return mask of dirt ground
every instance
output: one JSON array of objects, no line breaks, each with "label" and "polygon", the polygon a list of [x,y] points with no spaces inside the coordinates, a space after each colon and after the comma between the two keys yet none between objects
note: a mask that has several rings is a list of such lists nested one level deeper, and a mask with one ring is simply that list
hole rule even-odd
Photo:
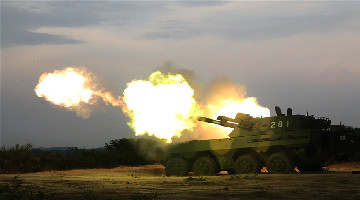
[{"label": "dirt ground", "polygon": [[317,173],[303,173],[278,175],[272,174],[244,175],[228,175],[225,171],[216,176],[208,176],[200,177],[191,175],[184,177],[167,177],[163,166],[159,164],[136,167],[119,167],[111,169],[100,169],[57,171],[52,171],[24,174],[4,174],[0,175],[0,182],[1,186],[14,184],[14,177],[17,176],[16,180],[21,180],[21,187],[35,194],[39,192],[44,199],[174,199],[285,199],[360,199],[360,174],[351,172],[360,170],[360,162],[354,162],[350,163],[343,163],[329,166],[328,171]]}]

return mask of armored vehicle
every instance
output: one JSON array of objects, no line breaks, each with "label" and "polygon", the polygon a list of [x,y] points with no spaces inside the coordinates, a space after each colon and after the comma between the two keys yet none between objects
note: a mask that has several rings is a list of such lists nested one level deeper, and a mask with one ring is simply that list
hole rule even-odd
[{"label": "armored vehicle", "polygon": [[221,171],[226,171],[230,174],[259,173],[264,166],[269,173],[292,173],[296,168],[301,171],[308,171],[321,170],[326,163],[335,159],[346,159],[349,155],[355,151],[354,129],[343,125],[331,125],[331,121],[327,118],[316,118],[312,115],[292,115],[292,109],[289,108],[286,115],[282,113],[280,108],[275,106],[277,116],[254,118],[248,114],[238,113],[235,118],[231,118],[223,116],[219,116],[216,120],[204,117],[198,117],[197,119],[204,122],[217,124],[223,126],[233,128],[233,131],[229,134],[229,138],[205,140],[195,140],[183,143],[169,145],[167,152],[167,157],[163,162],[165,166],[167,175],[173,175],[182,176],[192,172],[197,175],[213,175]]}]

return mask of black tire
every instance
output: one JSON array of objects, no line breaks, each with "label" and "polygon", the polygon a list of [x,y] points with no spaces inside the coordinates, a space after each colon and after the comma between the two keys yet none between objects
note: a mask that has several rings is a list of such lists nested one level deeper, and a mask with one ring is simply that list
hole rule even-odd
[{"label": "black tire", "polygon": [[208,175],[213,175],[217,174],[218,170],[218,167],[216,162],[213,158],[209,157],[200,157],[194,162],[193,166],[194,174],[200,176],[205,175],[210,176]]},{"label": "black tire", "polygon": [[278,174],[293,173],[294,171],[295,166],[293,160],[286,154],[282,152],[278,152],[280,153],[275,153],[270,156],[266,164],[266,167],[269,173],[274,174]]},{"label": "black tire", "polygon": [[234,169],[237,174],[258,173],[260,172],[260,164],[258,160],[251,154],[245,154],[247,155],[243,155],[237,158],[235,162]]},{"label": "black tire", "polygon": [[189,170],[189,165],[187,161],[182,158],[171,158],[167,161],[165,171],[166,169],[166,175],[169,176],[184,176],[188,174]]}]

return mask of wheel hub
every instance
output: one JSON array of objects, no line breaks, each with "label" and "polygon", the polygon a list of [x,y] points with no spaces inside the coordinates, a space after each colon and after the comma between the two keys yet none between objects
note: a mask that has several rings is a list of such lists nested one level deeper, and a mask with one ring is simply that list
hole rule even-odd
[{"label": "wheel hub", "polygon": [[240,165],[241,169],[245,172],[249,172],[252,168],[252,164],[248,161],[245,160],[241,162]]},{"label": "wheel hub", "polygon": [[280,171],[284,170],[285,166],[285,164],[283,160],[279,159],[275,159],[273,163],[273,168],[274,166],[275,170],[280,172]]},{"label": "wheel hub", "polygon": [[201,162],[203,163],[200,163],[199,167],[199,171],[205,174],[209,171],[209,169],[207,163]]}]

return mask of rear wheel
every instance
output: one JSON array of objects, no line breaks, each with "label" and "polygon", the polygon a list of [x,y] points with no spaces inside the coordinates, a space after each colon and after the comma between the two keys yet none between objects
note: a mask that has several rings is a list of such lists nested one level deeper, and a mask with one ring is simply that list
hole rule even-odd
[{"label": "rear wheel", "polygon": [[252,173],[259,173],[260,169],[260,165],[257,159],[251,154],[247,154],[241,156],[236,159],[234,168],[235,172],[239,174]]},{"label": "rear wheel", "polygon": [[166,175],[170,176],[174,175],[175,176],[184,176],[188,174],[189,170],[189,165],[187,161],[182,158],[171,158],[167,161],[165,171],[166,169]]},{"label": "rear wheel", "polygon": [[280,153],[275,153],[270,156],[267,162],[266,167],[269,173],[275,174],[288,173],[294,172],[294,167],[295,169],[294,163],[290,157],[286,154],[282,152],[278,152]]},{"label": "rear wheel", "polygon": [[215,175],[218,171],[218,167],[216,162],[213,158],[209,157],[200,157],[195,161],[193,166],[194,174],[197,175]]}]

